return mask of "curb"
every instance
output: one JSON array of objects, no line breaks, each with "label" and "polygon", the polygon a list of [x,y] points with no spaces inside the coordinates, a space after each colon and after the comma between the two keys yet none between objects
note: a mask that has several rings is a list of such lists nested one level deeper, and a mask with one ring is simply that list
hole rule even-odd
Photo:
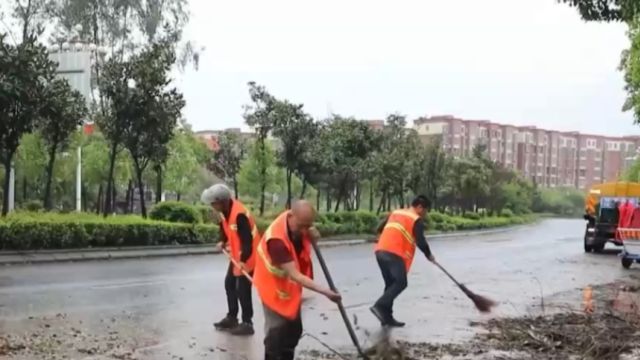
[{"label": "curb", "polygon": [[[153,248],[146,246],[80,249],[25,251],[14,251],[0,252],[0,266],[77,262],[153,258],[221,254],[212,244],[197,244],[193,245],[175,245],[153,246]],[[427,240],[440,240],[450,238],[497,234],[514,230],[530,224],[524,224],[505,228],[481,230],[466,232],[456,232],[440,234],[427,235]],[[376,237],[357,235],[362,238],[350,240],[325,240],[319,243],[319,247],[326,248],[345,246],[352,246],[376,242]]]},{"label": "curb", "polygon": [[[102,261],[170,257],[182,256],[213,255],[222,253],[212,245],[207,243],[207,245],[165,246],[161,249],[157,248],[149,249],[149,247],[138,247],[137,249],[123,248],[111,248],[111,251],[104,249],[90,249],[86,251],[76,249],[73,251],[55,250],[34,252],[22,252],[0,253],[0,266],[59,263],[72,262]],[[368,241],[364,239],[358,239],[354,240],[327,240],[319,245],[324,248],[343,246],[351,246],[363,244]]]}]

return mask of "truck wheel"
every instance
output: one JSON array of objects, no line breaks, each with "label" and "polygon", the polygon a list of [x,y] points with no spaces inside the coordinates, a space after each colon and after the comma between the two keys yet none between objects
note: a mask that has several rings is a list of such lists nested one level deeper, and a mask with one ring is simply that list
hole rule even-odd
[{"label": "truck wheel", "polygon": [[587,253],[591,253],[593,249],[593,247],[587,243],[587,240],[585,236],[584,243],[584,251]]},{"label": "truck wheel", "polygon": [[622,263],[623,268],[628,269],[630,268],[633,262],[633,260],[626,258],[623,257],[621,260],[621,265]]},{"label": "truck wheel", "polygon": [[594,244],[592,247],[595,253],[600,253],[604,250],[605,244],[606,243],[597,243],[599,244]]}]

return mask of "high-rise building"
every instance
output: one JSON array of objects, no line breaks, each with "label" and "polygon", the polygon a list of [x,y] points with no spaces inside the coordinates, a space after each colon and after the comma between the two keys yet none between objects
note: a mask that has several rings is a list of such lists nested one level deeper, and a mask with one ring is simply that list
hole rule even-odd
[{"label": "high-rise building", "polygon": [[442,116],[422,117],[414,120],[414,128],[425,142],[436,138],[441,139],[442,148],[456,156],[469,156],[477,145],[485,145],[488,157],[508,168],[517,171],[540,186],[554,187],[559,186],[570,186],[585,190],[594,184],[618,179],[625,169],[630,165],[640,149],[640,136],[609,137],[598,135],[583,134],[578,132],[564,132],[542,129],[532,126],[519,126],[498,124],[487,120],[466,120],[447,115]]}]

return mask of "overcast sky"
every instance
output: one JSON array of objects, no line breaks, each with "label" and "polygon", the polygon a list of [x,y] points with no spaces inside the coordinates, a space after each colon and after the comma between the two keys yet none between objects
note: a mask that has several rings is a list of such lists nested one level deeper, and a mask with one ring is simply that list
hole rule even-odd
[{"label": "overcast sky", "polygon": [[627,46],[626,27],[621,24],[584,23],[575,10],[552,0],[326,0],[317,2],[293,0],[240,0],[228,1],[190,0],[192,17],[186,36],[206,48],[198,71],[191,70],[181,75],[178,82],[187,99],[186,117],[196,130],[243,126],[242,105],[249,102],[246,82],[253,80],[265,86],[276,96],[305,104],[306,111],[319,119],[332,112],[364,119],[381,119],[393,111],[405,114],[411,119],[424,115],[449,114],[464,118],[611,135],[640,134],[640,127],[632,125],[632,114],[620,112],[625,97],[622,75],[617,69],[621,51]]}]

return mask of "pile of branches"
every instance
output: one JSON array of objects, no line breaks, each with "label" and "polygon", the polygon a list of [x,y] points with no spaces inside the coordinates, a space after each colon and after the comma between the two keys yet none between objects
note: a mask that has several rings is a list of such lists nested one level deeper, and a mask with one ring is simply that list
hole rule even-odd
[{"label": "pile of branches", "polygon": [[550,316],[546,316],[491,320],[484,325],[488,333],[477,335],[475,340],[480,344],[495,349],[510,351],[514,350],[537,354],[546,359],[565,359],[571,356],[576,356],[581,359],[619,359],[621,355],[638,349],[640,345],[640,328],[638,322],[631,318],[622,317],[612,313],[606,313],[590,315],[575,313],[563,313]]}]

